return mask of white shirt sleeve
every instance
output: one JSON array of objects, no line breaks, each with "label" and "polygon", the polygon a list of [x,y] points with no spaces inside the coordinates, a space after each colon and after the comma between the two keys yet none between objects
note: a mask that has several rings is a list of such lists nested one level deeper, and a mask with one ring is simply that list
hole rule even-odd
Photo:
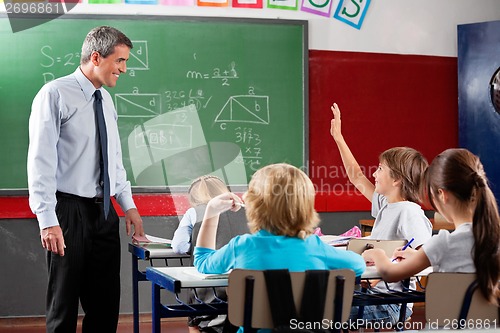
[{"label": "white shirt sleeve", "polygon": [[175,253],[184,254],[188,252],[191,246],[191,236],[194,224],[196,223],[197,216],[196,215],[196,210],[193,208],[189,208],[184,215],[181,220],[178,227],[175,232],[172,241],[172,248]]},{"label": "white shirt sleeve", "polygon": [[387,200],[386,197],[374,191],[372,198],[371,213],[372,217],[376,218],[379,212],[383,206],[387,204]]}]

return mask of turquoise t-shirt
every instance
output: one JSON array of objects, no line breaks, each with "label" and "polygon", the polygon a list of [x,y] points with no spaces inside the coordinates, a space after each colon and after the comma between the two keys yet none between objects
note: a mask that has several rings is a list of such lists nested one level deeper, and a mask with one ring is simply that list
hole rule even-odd
[{"label": "turquoise t-shirt", "polygon": [[195,247],[194,254],[194,265],[200,272],[209,274],[224,273],[235,268],[260,270],[269,269],[287,269],[297,272],[314,269],[352,269],[358,277],[363,273],[366,267],[364,259],[354,252],[336,248],[321,241],[318,236],[312,235],[304,239],[293,237],[274,235],[265,230],[261,230],[256,233],[237,236],[230,241],[227,245],[217,250],[200,247]]}]

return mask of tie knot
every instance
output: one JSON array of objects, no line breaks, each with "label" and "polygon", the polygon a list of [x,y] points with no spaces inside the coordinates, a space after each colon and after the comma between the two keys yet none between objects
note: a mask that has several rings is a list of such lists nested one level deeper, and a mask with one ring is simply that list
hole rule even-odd
[{"label": "tie knot", "polygon": [[94,93],[95,98],[99,100],[102,100],[102,95],[100,91],[98,90],[97,89]]}]

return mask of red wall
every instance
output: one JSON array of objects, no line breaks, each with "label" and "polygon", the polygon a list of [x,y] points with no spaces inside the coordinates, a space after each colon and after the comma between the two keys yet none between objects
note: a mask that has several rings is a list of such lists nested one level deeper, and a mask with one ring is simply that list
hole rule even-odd
[{"label": "red wall", "polygon": [[[337,52],[310,50],[309,56],[309,175],[318,189],[316,208],[322,212],[370,210],[369,202],[353,189],[343,174],[342,163],[335,144],[329,133],[331,115],[330,106],[334,101],[340,106],[342,113],[343,134],[361,166],[367,169],[378,165],[378,154],[392,146],[410,146],[420,151],[430,160],[444,149],[458,146],[458,107],[457,58],[369,53]],[[134,198],[141,214],[145,216],[180,215],[188,208],[187,198],[182,195],[171,196],[167,194],[136,194]],[[0,197],[0,218],[32,218],[27,197]]]},{"label": "red wall", "polygon": [[330,107],[334,101],[339,105],[342,113],[343,135],[361,166],[370,171],[370,176],[378,162],[378,157],[381,152],[393,146],[410,146],[422,152],[430,162],[441,150],[458,146],[458,101],[457,58],[447,57],[320,51],[311,50],[309,54],[309,97],[310,101],[309,120],[309,151],[310,155],[309,174],[320,193],[317,207],[319,211],[336,211],[369,210],[369,202],[356,191],[345,176],[338,150],[329,132],[331,117]]}]

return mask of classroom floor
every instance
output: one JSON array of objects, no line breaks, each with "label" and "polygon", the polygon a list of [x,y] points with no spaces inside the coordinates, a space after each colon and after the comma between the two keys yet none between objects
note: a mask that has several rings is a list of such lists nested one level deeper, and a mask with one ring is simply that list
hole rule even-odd
[{"label": "classroom floor", "polygon": [[[27,320],[17,319],[12,320],[10,319],[0,319],[0,333],[45,333],[44,318],[38,318],[36,319]],[[177,319],[162,320],[161,328],[162,332],[175,333],[188,333],[187,324],[186,326],[187,319],[183,318],[175,318]],[[119,323],[117,333],[133,333],[133,322],[131,316],[121,316]],[[146,333],[152,331],[151,319],[145,316],[141,316],[140,325],[139,327],[140,333]],[[79,321],[77,329],[77,333],[81,333],[81,322]]]},{"label": "classroom floor", "polygon": [[[0,333],[45,333],[45,329],[43,320],[20,320],[0,319]],[[162,320],[161,328],[162,332],[175,333],[188,333],[185,318],[177,318],[179,319]],[[406,327],[406,330],[414,330],[425,325],[425,311],[424,306],[414,306],[414,312],[412,316],[411,323],[407,323],[408,325],[412,325],[412,327]],[[133,333],[133,323],[131,317],[121,317],[118,327],[117,333]],[[151,320],[145,316],[141,316],[140,331],[142,333],[151,332]],[[81,333],[81,326],[78,325],[77,333]],[[373,332],[373,330],[364,329],[364,332]],[[388,330],[381,330],[382,332]]]}]

